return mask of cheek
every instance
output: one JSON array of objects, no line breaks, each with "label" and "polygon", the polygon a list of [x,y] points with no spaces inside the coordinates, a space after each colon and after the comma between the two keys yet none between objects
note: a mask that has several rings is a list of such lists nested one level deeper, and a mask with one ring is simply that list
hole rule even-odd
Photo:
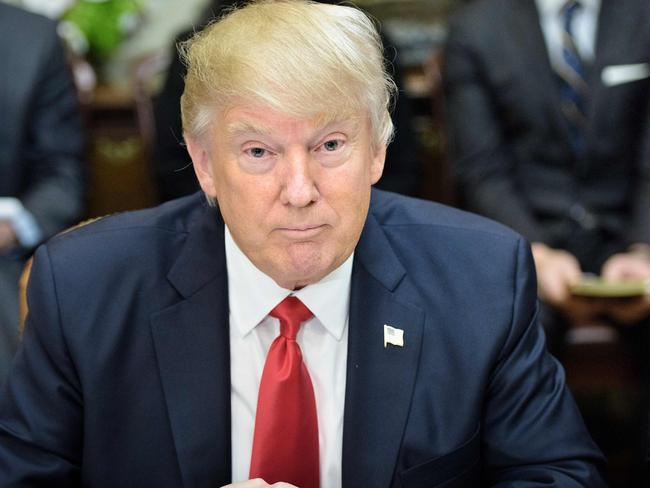
[{"label": "cheek", "polygon": [[347,210],[348,213],[353,213],[357,209],[353,206],[367,199],[370,191],[371,184],[369,166],[365,165],[351,165],[338,171],[333,170],[327,179],[323,187],[323,191],[332,205],[342,210]]},{"label": "cheek", "polygon": [[223,213],[227,213],[230,218],[234,220],[236,225],[241,228],[248,228],[250,232],[254,232],[267,222],[268,206],[265,206],[263,201],[255,196],[251,195],[247,195],[243,196],[239,194],[230,193]]},{"label": "cheek", "polygon": [[341,225],[340,234],[347,236],[354,236],[358,234],[365,220],[369,203],[370,195],[370,185],[367,175],[362,175],[351,176],[339,179],[338,183],[333,187],[327,199],[337,215]]},{"label": "cheek", "polygon": [[257,181],[250,181],[246,178],[224,178],[219,181],[217,190],[218,200],[224,219],[230,228],[235,227],[246,231],[242,238],[253,240],[255,236],[265,232],[265,229],[269,222],[269,215],[273,207],[273,193],[271,189]]},{"label": "cheek", "polygon": [[319,172],[316,178],[321,184],[331,191],[337,191],[343,194],[350,191],[357,191],[371,185],[371,168],[370,159],[365,152],[354,150],[348,159],[341,164],[335,167],[319,166]]}]

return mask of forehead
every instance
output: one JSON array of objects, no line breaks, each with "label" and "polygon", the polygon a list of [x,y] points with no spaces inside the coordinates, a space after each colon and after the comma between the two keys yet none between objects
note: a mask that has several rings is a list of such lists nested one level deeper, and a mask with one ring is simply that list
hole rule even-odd
[{"label": "forehead", "polygon": [[358,131],[367,117],[352,112],[346,113],[339,112],[311,115],[297,115],[285,113],[266,107],[247,104],[233,106],[223,111],[217,124],[229,137],[235,137],[241,134],[254,134],[269,136],[290,131],[302,131],[316,132],[332,130]]}]

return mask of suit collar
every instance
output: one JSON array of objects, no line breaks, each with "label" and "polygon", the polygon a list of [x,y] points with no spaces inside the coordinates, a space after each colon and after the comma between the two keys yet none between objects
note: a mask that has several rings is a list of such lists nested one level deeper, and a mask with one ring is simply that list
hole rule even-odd
[{"label": "suit collar", "polygon": [[186,242],[167,276],[169,282],[183,297],[187,298],[193,295],[204,286],[212,281],[218,276],[226,274],[224,238],[224,222],[217,208],[206,207],[200,217],[191,225]]},{"label": "suit collar", "polygon": [[369,214],[368,215],[358,243],[355,249],[355,261],[358,261],[371,276],[375,279],[388,291],[393,291],[404,277],[406,275],[406,271],[395,254],[385,234],[373,213],[373,208],[381,194],[373,190]]},{"label": "suit collar", "polygon": [[[416,297],[402,293],[401,288],[407,276],[380,225],[370,213],[355,252],[350,299],[349,338],[344,421],[342,478],[343,486],[390,486],[393,478],[410,405],[420,354],[424,313],[414,302]],[[404,330],[404,347],[384,346],[384,324]]]},{"label": "suit collar", "polygon": [[[521,54],[520,59],[531,61],[527,65],[531,73],[544,74],[544,79],[537,82],[540,83],[546,83],[548,76],[554,77],[549,55],[540,21],[540,16],[534,0],[510,0],[510,7],[508,11],[513,13],[509,17],[509,22],[517,35],[512,37],[513,41],[511,44],[516,48],[520,49]],[[530,76],[531,81],[537,78]]]},{"label": "suit collar", "polygon": [[635,23],[635,19],[630,18],[629,4],[620,0],[612,0],[614,1],[603,0],[601,5],[599,14],[595,48],[596,62],[600,69],[603,59],[609,59],[609,50],[612,49],[612,58],[616,59],[620,58],[621,43],[620,38],[628,34]]},{"label": "suit collar", "polygon": [[217,486],[229,484],[231,476],[230,385],[230,361],[227,281],[222,220],[217,209],[206,209],[202,216],[192,227],[183,248],[168,274],[168,281],[178,291],[182,298],[178,303],[151,316],[151,332],[172,433],[184,486],[204,486],[207,480],[218,481]]},{"label": "suit collar", "polygon": [[535,88],[534,92],[543,98],[540,104],[548,108],[552,122],[564,125],[562,115],[559,109],[560,103],[556,76],[551,63],[548,50],[540,22],[540,17],[534,0],[510,0],[511,8],[507,9],[513,13],[509,17],[509,23],[514,34],[511,39],[511,47],[514,51],[513,58],[524,64],[521,72],[526,73],[526,78]]},{"label": "suit collar", "polygon": [[631,38],[630,33],[634,32],[640,19],[634,17],[634,11],[630,12],[630,2],[619,0],[602,0],[598,20],[595,48],[595,58],[593,64],[587,74],[587,81],[591,90],[588,111],[588,127],[587,132],[588,146],[598,142],[593,138],[598,136],[594,130],[597,121],[603,118],[603,114],[611,110],[612,96],[612,91],[602,83],[601,78],[603,69],[612,62],[620,62],[623,50],[621,46],[631,46]]}]

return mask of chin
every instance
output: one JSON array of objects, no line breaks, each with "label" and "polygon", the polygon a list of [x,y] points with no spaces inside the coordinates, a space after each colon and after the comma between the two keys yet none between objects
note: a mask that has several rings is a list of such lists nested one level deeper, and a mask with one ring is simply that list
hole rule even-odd
[{"label": "chin", "polygon": [[286,288],[293,289],[306,286],[317,282],[325,276],[335,268],[323,255],[319,246],[312,246],[307,243],[302,246],[293,246],[292,252],[288,254],[285,265],[281,266],[283,282],[292,286],[288,286],[280,285]]}]

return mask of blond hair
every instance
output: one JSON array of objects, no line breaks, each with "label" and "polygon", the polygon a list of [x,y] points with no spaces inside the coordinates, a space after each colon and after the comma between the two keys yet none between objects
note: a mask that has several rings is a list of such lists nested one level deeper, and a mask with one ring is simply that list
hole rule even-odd
[{"label": "blond hair", "polygon": [[302,118],[323,117],[339,119],[362,114],[370,118],[374,147],[389,143],[393,133],[393,126],[389,112],[395,86],[384,65],[381,40],[373,23],[365,14],[353,7],[322,4],[307,0],[258,0],[231,11],[180,46],[181,55],[187,67],[184,93],[180,102],[185,135],[200,141],[209,128],[216,109],[224,110],[239,102],[257,102],[286,114]]}]

